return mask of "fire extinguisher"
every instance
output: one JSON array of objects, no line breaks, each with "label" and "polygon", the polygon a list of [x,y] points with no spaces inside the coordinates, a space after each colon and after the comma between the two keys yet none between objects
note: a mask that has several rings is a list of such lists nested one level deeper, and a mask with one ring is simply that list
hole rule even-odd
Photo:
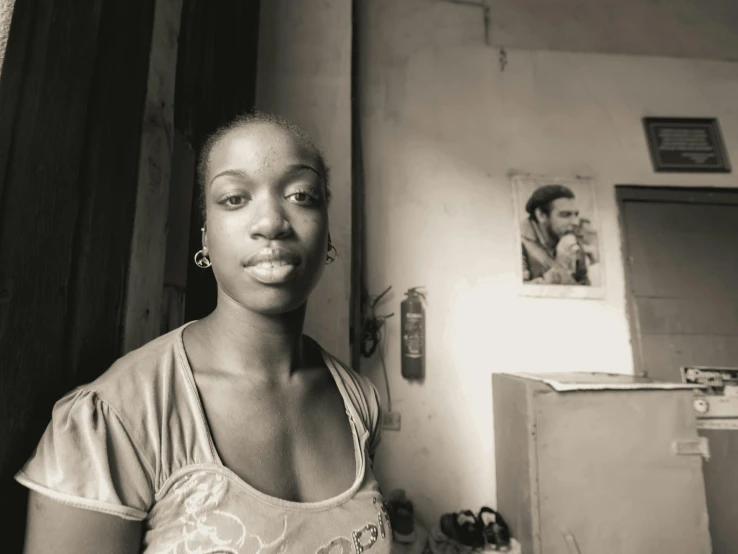
[{"label": "fire extinguisher", "polygon": [[402,376],[406,379],[422,380],[424,376],[425,364],[425,310],[424,303],[426,299],[425,294],[421,291],[422,287],[411,287],[406,293],[406,297],[401,303],[401,321],[402,349],[401,368]]}]

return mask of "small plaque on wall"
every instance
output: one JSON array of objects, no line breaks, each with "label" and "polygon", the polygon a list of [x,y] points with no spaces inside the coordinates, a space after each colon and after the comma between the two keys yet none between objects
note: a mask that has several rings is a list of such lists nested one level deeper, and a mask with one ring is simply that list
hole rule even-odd
[{"label": "small plaque on wall", "polygon": [[654,170],[658,172],[731,172],[730,166],[717,119],[713,118],[673,118],[647,117],[643,120]]}]

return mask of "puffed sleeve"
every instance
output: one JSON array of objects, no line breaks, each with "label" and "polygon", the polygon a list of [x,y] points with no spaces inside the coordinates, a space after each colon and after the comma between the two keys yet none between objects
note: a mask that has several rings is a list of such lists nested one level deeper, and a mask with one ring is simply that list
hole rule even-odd
[{"label": "puffed sleeve", "polygon": [[154,499],[153,472],[143,450],[135,442],[118,413],[91,391],[77,388],[59,400],[52,411],[52,419],[32,456],[15,477],[20,484],[68,505],[114,515],[130,520],[144,520]]},{"label": "puffed sleeve", "polygon": [[372,383],[370,387],[370,392],[368,400],[369,412],[369,425],[368,427],[370,434],[367,444],[368,455],[373,459],[375,453],[380,443],[381,439],[382,413],[382,409],[377,390]]}]

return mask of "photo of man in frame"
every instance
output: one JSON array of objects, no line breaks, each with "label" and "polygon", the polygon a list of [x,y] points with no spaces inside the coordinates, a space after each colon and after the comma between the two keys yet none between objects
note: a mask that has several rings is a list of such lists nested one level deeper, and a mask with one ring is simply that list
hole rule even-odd
[{"label": "photo of man in frame", "polygon": [[520,235],[522,255],[522,279],[525,284],[540,285],[600,286],[600,256],[597,231],[589,209],[584,213],[581,200],[571,186],[560,183],[535,184],[533,191],[522,198],[520,203],[525,210],[520,225]]}]

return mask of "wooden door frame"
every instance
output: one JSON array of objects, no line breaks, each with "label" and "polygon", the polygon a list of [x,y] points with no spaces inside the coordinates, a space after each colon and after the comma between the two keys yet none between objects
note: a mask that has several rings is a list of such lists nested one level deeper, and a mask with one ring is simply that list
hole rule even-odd
[{"label": "wooden door frame", "polygon": [[632,291],[632,279],[630,273],[630,247],[628,243],[624,217],[625,202],[638,202],[700,204],[738,204],[738,187],[690,186],[669,186],[624,184],[615,185],[615,189],[618,212],[618,221],[621,239],[621,247],[625,285],[626,308],[630,337],[635,375],[642,376],[648,376],[644,366],[639,321]]},{"label": "wooden door frame", "polygon": [[155,2],[148,71],[147,90],[143,114],[137,189],[125,301],[123,312],[123,353],[128,353],[161,335],[163,317],[165,264],[167,251],[167,224],[169,213],[174,137],[174,118],[175,84],[180,27],[183,0],[159,0]]}]

